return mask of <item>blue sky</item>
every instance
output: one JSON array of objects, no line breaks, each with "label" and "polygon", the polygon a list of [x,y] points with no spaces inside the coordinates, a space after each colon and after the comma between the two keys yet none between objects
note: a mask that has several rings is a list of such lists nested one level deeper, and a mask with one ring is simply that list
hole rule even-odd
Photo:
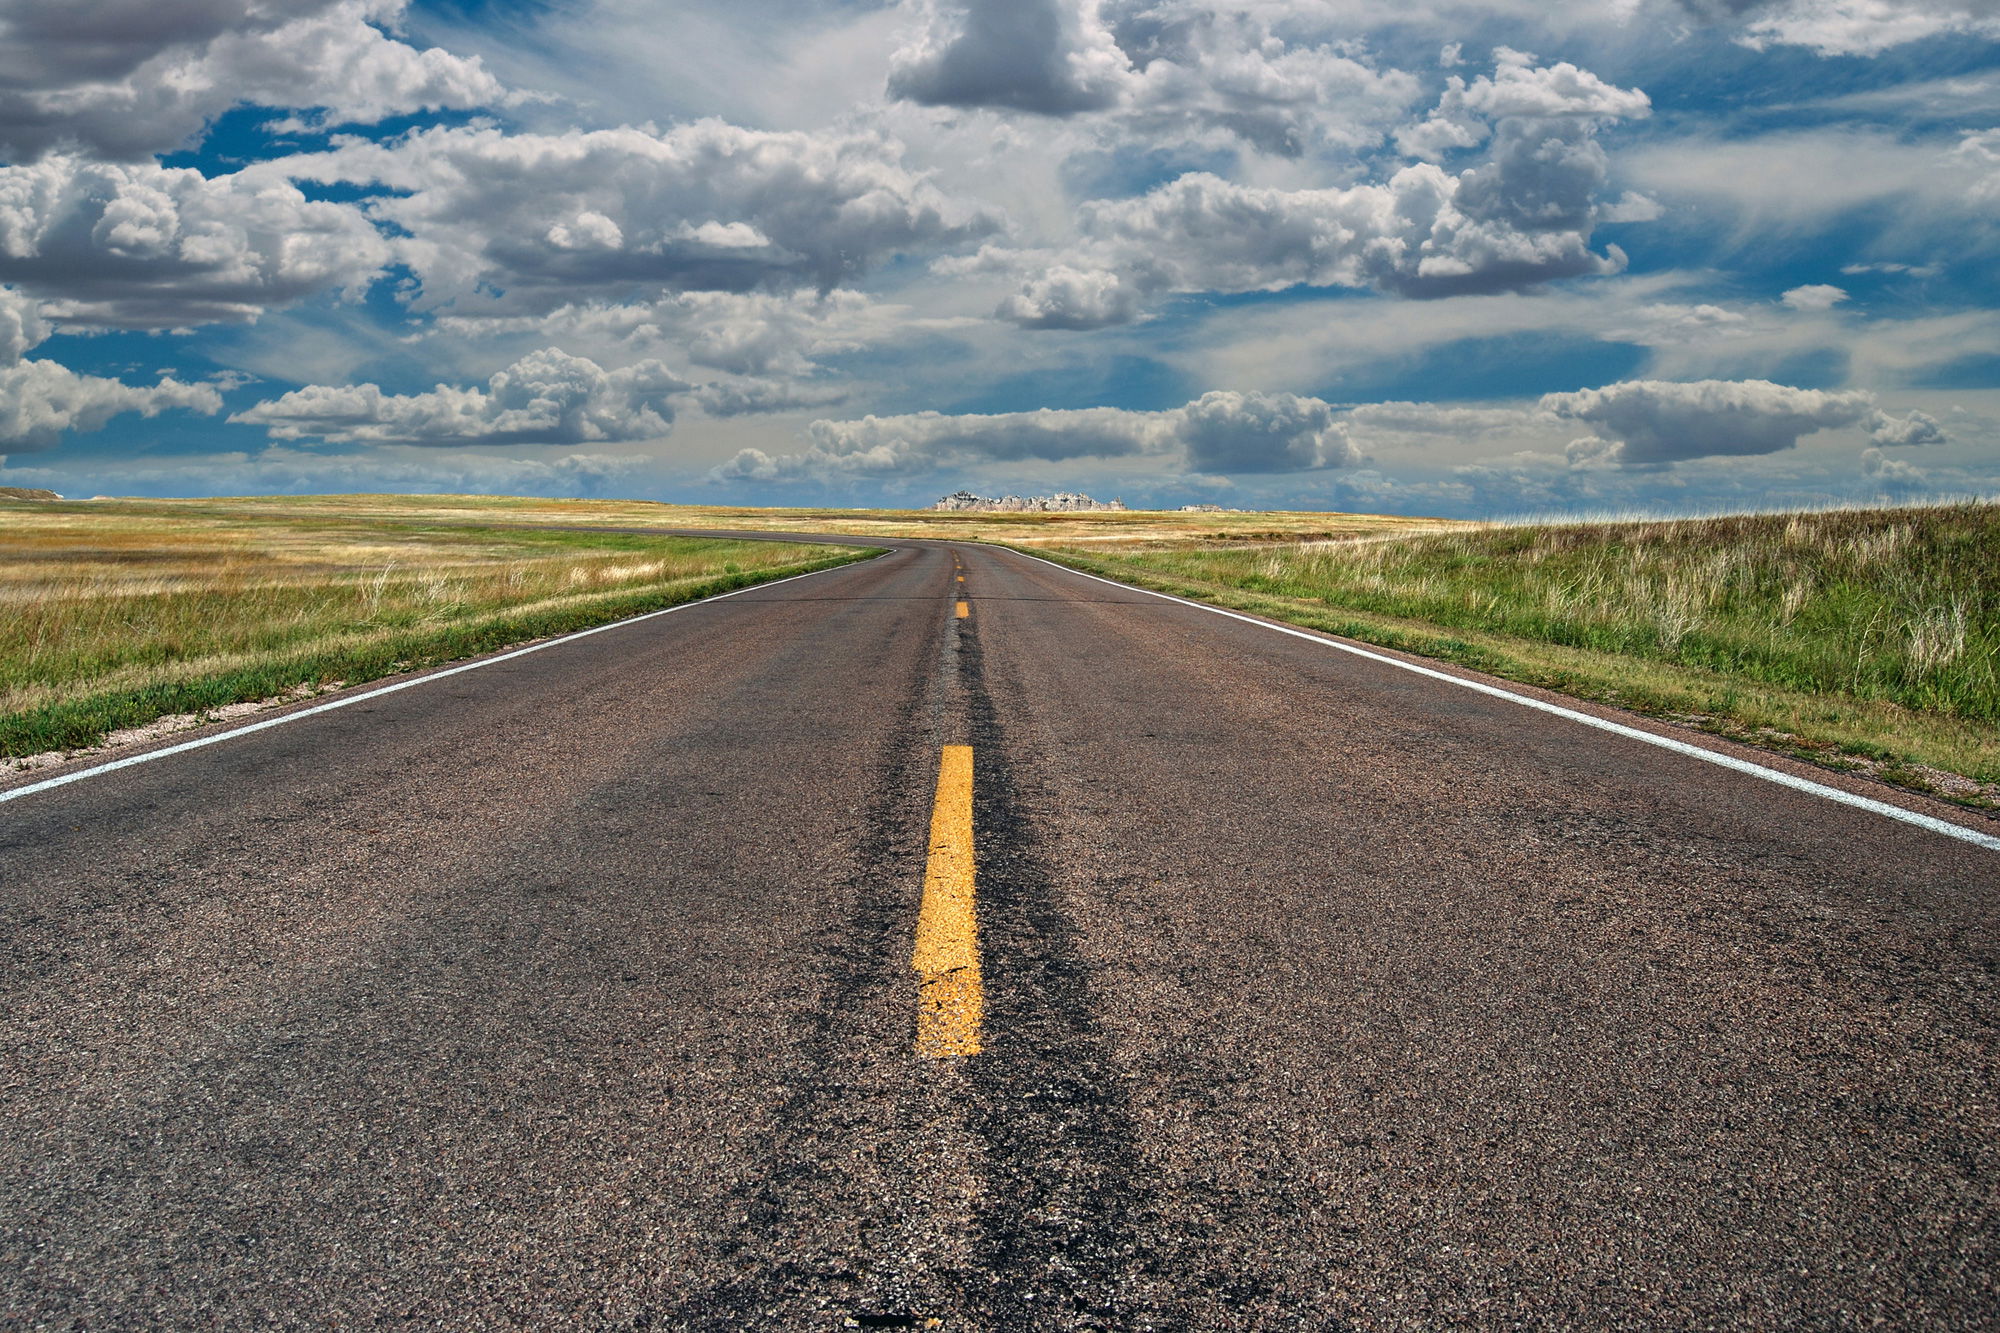
[{"label": "blue sky", "polygon": [[1471,516],[1695,510],[1995,493],[2000,487],[2000,13],[1996,0],[1588,0],[1568,5],[1262,0],[1222,8],[1162,0],[701,0],[0,0],[0,482],[84,495],[448,490],[770,504],[924,504],[944,492],[1080,489],[1142,505],[1332,508]]}]

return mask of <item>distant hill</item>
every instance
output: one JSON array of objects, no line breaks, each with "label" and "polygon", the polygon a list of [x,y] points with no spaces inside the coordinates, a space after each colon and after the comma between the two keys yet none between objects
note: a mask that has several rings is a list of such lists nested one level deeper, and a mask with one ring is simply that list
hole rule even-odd
[{"label": "distant hill", "polygon": [[1033,497],[1009,496],[997,498],[982,497],[967,491],[961,490],[940,499],[931,508],[936,511],[979,512],[1126,512],[1126,507],[1119,498],[1103,503],[1081,493],[1058,492],[1051,496]]},{"label": "distant hill", "polygon": [[51,490],[36,488],[8,487],[0,487],[0,499],[35,501],[54,501],[62,498],[59,494]]}]

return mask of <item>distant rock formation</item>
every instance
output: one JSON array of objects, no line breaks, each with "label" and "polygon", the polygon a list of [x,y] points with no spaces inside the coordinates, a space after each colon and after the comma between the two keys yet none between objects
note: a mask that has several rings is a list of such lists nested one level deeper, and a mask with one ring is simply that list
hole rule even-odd
[{"label": "distant rock formation", "polygon": [[1033,497],[1009,496],[990,499],[962,490],[942,498],[932,506],[933,511],[983,512],[1126,512],[1126,507],[1119,498],[1103,503],[1081,493],[1058,492],[1050,496]]},{"label": "distant rock formation", "polygon": [[6,499],[26,501],[54,501],[63,498],[57,493],[48,489],[0,486],[0,499]]}]

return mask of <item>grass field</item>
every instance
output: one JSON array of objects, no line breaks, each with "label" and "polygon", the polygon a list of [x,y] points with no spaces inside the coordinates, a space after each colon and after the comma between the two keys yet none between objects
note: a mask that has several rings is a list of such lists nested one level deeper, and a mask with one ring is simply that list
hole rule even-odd
[{"label": "grass field", "polygon": [[857,558],[857,552],[792,543],[428,525],[409,513],[360,519],[316,515],[303,507],[261,503],[227,513],[196,504],[0,502],[0,727],[0,756],[17,757],[86,748],[109,734],[172,715],[201,715],[219,707],[355,682],[587,626],[781,575]]},{"label": "grass field", "polygon": [[70,747],[137,721],[468,654],[838,557],[790,544],[671,539],[610,529],[678,528],[986,540],[1032,550],[1093,571],[1657,715],[1973,804],[2000,804],[2000,504],[1670,520],[1500,525],[1337,513],[964,514],[890,510],[768,509],[464,496],[346,496],[0,504],[0,603],[21,610],[25,633],[0,644],[0,755]]},{"label": "grass field", "polygon": [[2000,766],[2000,504],[1608,523],[1470,526],[1447,531],[1257,545],[1179,540],[1110,547],[1078,543],[1043,550],[1080,567],[1676,719],[1975,803],[1993,803]]}]

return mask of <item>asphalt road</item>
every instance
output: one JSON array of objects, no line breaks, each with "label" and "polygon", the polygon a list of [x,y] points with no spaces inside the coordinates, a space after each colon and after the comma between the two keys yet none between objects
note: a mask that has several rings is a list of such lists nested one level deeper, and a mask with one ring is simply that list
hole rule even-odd
[{"label": "asphalt road", "polygon": [[[2000,853],[1323,647],[981,548],[913,544],[879,560],[702,605],[0,805],[0,1328],[93,1330],[293,1327],[825,1329],[1973,1328],[1997,1325],[1996,906]],[[944,746],[970,746],[982,1013],[979,1055],[920,1059],[912,952]]]}]

